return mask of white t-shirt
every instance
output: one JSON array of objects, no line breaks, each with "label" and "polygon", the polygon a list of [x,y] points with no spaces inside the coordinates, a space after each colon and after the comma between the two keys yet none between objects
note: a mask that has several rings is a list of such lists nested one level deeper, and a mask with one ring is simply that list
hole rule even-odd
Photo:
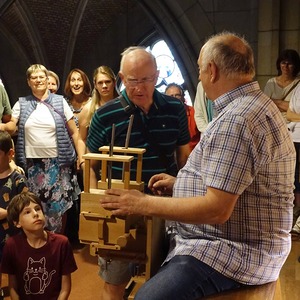
[{"label": "white t-shirt", "polygon": [[[31,114],[25,124],[25,152],[26,158],[50,158],[57,157],[58,155],[57,147],[56,130],[55,122],[51,113],[46,105],[40,102],[37,102],[37,107]],[[65,100],[63,100],[64,112],[66,120],[70,120],[73,116],[71,109],[68,104]],[[19,120],[20,112],[20,106],[19,101],[14,104],[12,115],[15,118]]]},{"label": "white t-shirt", "polygon": [[281,87],[277,84],[276,77],[274,77],[268,80],[264,89],[264,93],[270,97],[272,99],[277,99],[282,100],[284,97],[284,101],[290,101],[292,94],[292,92],[288,93],[292,86],[293,87],[299,80],[299,78],[298,77],[291,82],[290,84],[285,87]]},{"label": "white t-shirt", "polygon": [[[290,84],[285,87],[281,87],[277,84],[276,77],[273,77],[267,81],[266,85],[264,89],[264,93],[270,97],[272,99],[277,99],[282,100],[284,97],[284,101],[285,101],[289,102],[291,98],[293,91],[289,92],[292,87],[299,81],[299,77],[293,80]],[[287,119],[286,118],[286,112],[281,112],[283,116],[287,123],[288,123]]]}]

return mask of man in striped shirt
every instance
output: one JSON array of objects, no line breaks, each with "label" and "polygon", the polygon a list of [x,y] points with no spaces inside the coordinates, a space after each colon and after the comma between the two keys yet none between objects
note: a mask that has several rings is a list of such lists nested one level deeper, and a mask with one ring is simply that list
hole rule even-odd
[{"label": "man in striped shirt", "polygon": [[[92,119],[87,140],[88,151],[97,153],[100,146],[109,144],[111,140],[113,123],[115,128],[114,141],[114,146],[125,146],[125,142],[130,116],[134,115],[129,147],[145,148],[146,151],[143,156],[143,162],[142,179],[145,183],[145,192],[152,192],[147,188],[149,179],[155,174],[163,172],[176,176],[178,170],[184,166],[190,152],[189,144],[190,138],[185,107],[180,100],[161,94],[154,88],[159,74],[154,56],[141,47],[129,47],[122,55],[119,75],[123,82],[125,89],[120,97],[110,101],[96,112]],[[100,267],[100,274],[105,282],[103,293],[103,299],[123,299],[124,290],[131,276],[128,263],[119,261],[106,261],[99,257]],[[91,171],[91,187],[95,188],[99,175],[99,162],[93,160]],[[113,178],[122,178],[122,164],[118,165],[113,163]],[[135,179],[136,159],[131,164],[131,175]]]},{"label": "man in striped shirt", "polygon": [[224,32],[209,39],[202,48],[198,60],[200,78],[208,98],[213,101],[214,110],[217,115],[208,126],[206,131],[190,156],[185,166],[179,171],[177,178],[164,174],[158,174],[150,180],[149,187],[158,194],[166,193],[173,194],[172,198],[153,196],[116,189],[107,191],[107,196],[101,200],[102,206],[116,214],[139,214],[169,219],[170,248],[164,264],[157,274],[141,287],[136,296],[135,300],[198,299],[224,291],[239,288],[245,285],[259,285],[277,280],[281,269],[291,249],[291,240],[290,233],[293,216],[295,150],[289,133],[280,112],[269,97],[261,91],[257,82],[253,81],[255,73],[252,49],[245,40],[232,33]]}]

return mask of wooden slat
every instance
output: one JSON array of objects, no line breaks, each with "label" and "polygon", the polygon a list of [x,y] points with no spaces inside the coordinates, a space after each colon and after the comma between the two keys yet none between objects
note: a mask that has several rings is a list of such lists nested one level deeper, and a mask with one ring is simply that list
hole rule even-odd
[{"label": "wooden slat", "polygon": [[[129,189],[134,189],[138,190],[142,192],[144,191],[144,182],[137,183],[136,181],[130,181],[129,184]],[[122,180],[116,179],[112,179],[111,185],[112,183],[112,188],[115,188],[124,189],[124,183]],[[108,185],[107,180],[106,182],[98,181],[98,186],[97,184],[98,189],[105,190],[107,189]],[[93,193],[91,189],[90,188],[90,192]]]},{"label": "wooden slat", "polygon": [[[146,149],[142,148],[133,148],[127,147],[129,148],[114,146],[113,148],[113,152],[116,153],[134,154],[142,154],[146,152]],[[106,154],[109,150],[109,146],[103,146],[99,148],[100,153],[101,152],[106,152]]]},{"label": "wooden slat", "polygon": [[133,156],[125,155],[116,155],[110,156],[107,154],[89,153],[88,154],[84,154],[82,157],[86,160],[88,159],[105,161],[120,162],[124,162],[124,163],[132,161],[134,158]]}]

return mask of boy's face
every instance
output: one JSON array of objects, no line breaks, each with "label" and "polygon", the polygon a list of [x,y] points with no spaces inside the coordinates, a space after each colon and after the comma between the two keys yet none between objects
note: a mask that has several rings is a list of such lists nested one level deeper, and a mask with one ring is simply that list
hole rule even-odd
[{"label": "boy's face", "polygon": [[8,168],[9,164],[9,163],[13,157],[14,153],[14,151],[15,150],[11,149],[6,153],[2,150],[0,150],[0,170],[2,171],[7,168]]},{"label": "boy's face", "polygon": [[40,230],[44,228],[45,222],[45,218],[41,208],[40,205],[37,204],[33,202],[29,202],[31,203],[23,209],[20,213],[19,217],[19,221],[15,224],[16,227],[21,228],[26,231],[32,231],[32,232]]}]

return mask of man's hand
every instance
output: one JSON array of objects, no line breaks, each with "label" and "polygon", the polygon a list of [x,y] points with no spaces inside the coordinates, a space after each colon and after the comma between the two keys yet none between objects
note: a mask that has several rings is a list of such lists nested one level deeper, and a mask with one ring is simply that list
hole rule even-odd
[{"label": "man's hand", "polygon": [[156,195],[167,195],[171,196],[173,191],[173,188],[175,181],[176,178],[170,175],[164,173],[160,173],[151,177],[148,184],[149,189]]},{"label": "man's hand", "polygon": [[133,190],[117,189],[109,189],[105,191],[105,196],[100,199],[100,203],[104,209],[111,210],[114,215],[142,215],[146,213],[147,202],[146,200],[148,196],[137,190],[131,189]]}]

